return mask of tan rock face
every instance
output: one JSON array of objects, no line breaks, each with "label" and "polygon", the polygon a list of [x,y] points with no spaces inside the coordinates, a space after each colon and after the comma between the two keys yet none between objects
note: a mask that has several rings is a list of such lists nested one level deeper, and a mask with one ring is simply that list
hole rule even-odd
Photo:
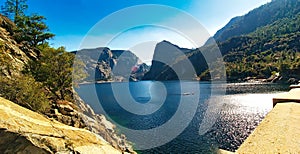
[{"label": "tan rock face", "polygon": [[37,54],[27,47],[25,46],[26,42],[23,43],[25,44],[19,44],[12,38],[13,29],[15,26],[8,18],[3,16],[0,13],[0,63],[1,67],[0,69],[0,73],[6,76],[14,75],[18,75],[23,68],[24,64],[25,64],[29,61],[28,60],[32,58],[36,58]]},{"label": "tan rock face", "polygon": [[5,99],[0,98],[0,151],[6,153],[52,153],[107,153],[111,154],[116,153],[121,153],[121,151],[117,150],[110,145],[100,136],[83,129],[76,128],[65,125],[58,122],[54,120],[50,120],[41,115],[19,106]]}]

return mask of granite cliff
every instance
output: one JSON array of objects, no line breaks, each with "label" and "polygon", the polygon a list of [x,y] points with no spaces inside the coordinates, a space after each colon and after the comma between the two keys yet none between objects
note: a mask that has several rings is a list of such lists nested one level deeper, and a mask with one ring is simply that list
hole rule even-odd
[{"label": "granite cliff", "polygon": [[3,16],[0,14],[0,64],[0,74],[5,76],[18,75],[23,68],[24,64],[28,62],[29,59],[34,59],[37,57],[37,53],[32,49],[28,47],[25,43],[18,44],[11,36],[13,32],[12,32],[15,27],[15,24],[8,19],[7,17]]},{"label": "granite cliff", "polygon": [[[88,77],[84,80],[88,82],[98,81],[102,82],[111,81],[129,81],[127,80],[135,81],[140,79],[144,74],[144,73],[148,71],[148,68],[146,64],[141,64],[138,57],[130,51],[126,50],[111,50],[106,47],[99,47],[101,48],[89,49],[84,49],[77,51],[71,52],[76,54],[76,58],[82,60],[86,66],[84,71],[88,73]],[[134,70],[135,66],[137,69]]]},{"label": "granite cliff", "polygon": [[208,67],[204,58],[200,50],[198,49],[191,49],[181,48],[167,41],[162,41],[156,45],[155,50],[153,57],[152,64],[149,71],[144,75],[143,80],[176,80],[180,79],[187,80],[196,80],[199,73],[203,71]]}]

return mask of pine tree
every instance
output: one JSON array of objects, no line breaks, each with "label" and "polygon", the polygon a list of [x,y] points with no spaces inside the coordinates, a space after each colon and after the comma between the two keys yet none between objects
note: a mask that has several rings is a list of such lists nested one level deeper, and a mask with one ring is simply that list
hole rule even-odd
[{"label": "pine tree", "polygon": [[27,0],[7,0],[3,6],[1,6],[1,13],[8,17],[15,22],[16,22],[17,18],[17,17],[22,16],[24,16],[25,12],[24,14],[25,10],[29,7],[28,6],[26,3]]},{"label": "pine tree", "polygon": [[44,16],[36,15],[38,14],[34,14],[30,16],[21,16],[17,17],[17,21],[16,24],[18,27],[15,32],[14,36],[15,38],[18,42],[27,41],[31,46],[36,47],[41,43],[45,43],[45,41],[50,39],[55,36],[54,35],[54,34],[48,32],[48,26],[44,23],[45,18]]}]

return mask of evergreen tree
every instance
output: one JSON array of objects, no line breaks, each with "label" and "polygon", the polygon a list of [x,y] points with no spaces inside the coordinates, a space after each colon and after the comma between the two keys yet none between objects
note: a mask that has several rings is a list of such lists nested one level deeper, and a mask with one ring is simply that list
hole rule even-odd
[{"label": "evergreen tree", "polygon": [[[80,70],[85,66],[78,61],[74,69],[73,67],[75,55],[71,53],[65,51],[65,48],[61,47],[57,49],[52,48],[47,45],[48,44],[44,44],[39,47],[42,52],[42,54],[38,61],[33,60],[29,62],[24,71],[24,73],[32,75],[37,81],[42,83],[45,88],[51,93],[53,99],[58,100],[67,100],[72,101],[72,76],[76,80],[86,77],[86,73]],[[74,77],[72,75],[72,71],[77,71],[78,76]]]},{"label": "evergreen tree", "polygon": [[55,36],[54,35],[54,34],[48,32],[48,26],[44,23],[45,18],[44,16],[36,15],[38,14],[34,14],[30,16],[19,16],[18,15],[16,24],[18,27],[15,32],[14,36],[17,41],[20,42],[24,41],[29,42],[30,45],[34,47],[38,47],[36,46],[41,43],[45,43],[45,41],[50,39]]},{"label": "evergreen tree", "polygon": [[25,10],[29,7],[28,6],[26,3],[27,0],[7,0],[3,6],[1,6],[1,13],[8,17],[15,22],[16,22],[17,18],[17,17],[22,16],[26,15],[24,14]]}]

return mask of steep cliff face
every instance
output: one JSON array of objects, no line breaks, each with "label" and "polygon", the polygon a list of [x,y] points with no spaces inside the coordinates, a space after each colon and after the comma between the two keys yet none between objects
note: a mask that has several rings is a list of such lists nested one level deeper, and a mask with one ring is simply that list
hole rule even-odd
[{"label": "steep cliff face", "polygon": [[206,69],[207,65],[205,60],[200,50],[196,49],[189,49],[181,48],[167,41],[162,41],[156,45],[152,63],[150,70],[147,72],[143,78],[145,80],[176,80],[180,79],[185,80],[195,80],[198,73]]},{"label": "steep cliff face", "polygon": [[[85,49],[78,51],[73,52],[75,55],[76,53],[76,58],[81,60],[82,61],[83,61],[86,66],[85,70],[90,76],[85,80],[89,81],[98,80],[103,80],[107,81],[112,80],[111,66],[112,68],[116,63],[116,59],[113,59],[113,56],[111,51],[107,48],[96,48],[94,49]],[[92,75],[93,73],[94,75],[94,76]]]},{"label": "steep cliff face", "polygon": [[31,49],[30,49],[25,45],[19,44],[13,39],[11,35],[13,30],[15,26],[8,18],[3,16],[0,13],[0,74],[5,76],[18,75],[23,68],[24,64],[31,58],[36,58],[36,53]]},{"label": "steep cliff face", "polygon": [[174,80],[178,79],[178,77],[176,73],[172,68],[173,63],[174,64],[177,57],[180,56],[180,48],[166,41],[162,41],[156,45],[154,53],[151,67],[148,73],[146,73],[143,79],[146,80]]},{"label": "steep cliff face", "polygon": [[41,115],[19,106],[7,100],[0,98],[0,151],[4,153],[41,153],[45,154],[52,153],[84,153],[88,154],[93,153],[105,153],[109,154],[116,153],[122,153],[122,152],[114,148],[108,143],[100,136],[90,132],[88,130],[71,127],[60,123],[54,120],[48,119]]},{"label": "steep cliff face", "polygon": [[84,49],[77,51],[73,52],[77,58],[84,62],[86,66],[85,71],[90,75],[85,81],[123,81],[134,80],[139,79],[142,74],[148,71],[147,67],[139,67],[137,71],[132,71],[133,68],[139,63],[139,59],[136,55],[129,51],[125,50],[111,50],[106,47],[101,48],[89,49]]}]

